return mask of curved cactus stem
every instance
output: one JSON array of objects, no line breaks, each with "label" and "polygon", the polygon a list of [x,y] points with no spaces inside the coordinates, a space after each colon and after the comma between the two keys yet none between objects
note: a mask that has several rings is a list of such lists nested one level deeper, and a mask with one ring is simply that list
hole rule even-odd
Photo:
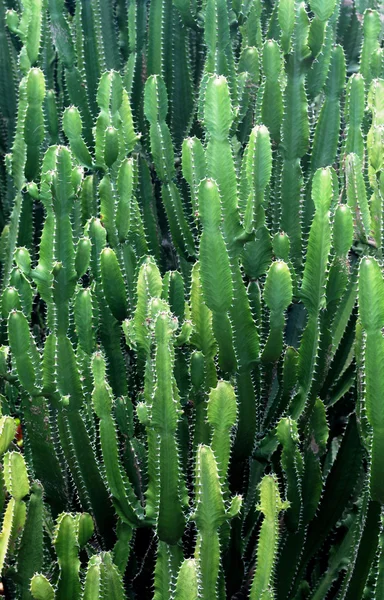
[{"label": "curved cactus stem", "polygon": [[365,343],[363,365],[365,376],[365,390],[364,397],[367,420],[372,428],[372,432],[370,486],[372,499],[383,502],[384,494],[381,473],[381,448],[384,441],[381,417],[381,412],[378,408],[378,400],[381,396],[382,379],[376,375],[381,371],[384,358],[384,343],[382,331],[384,321],[383,284],[383,278],[379,264],[372,258],[364,258],[361,263],[359,277],[359,299],[360,317],[365,335]]},{"label": "curved cactus stem", "polygon": [[58,427],[64,454],[77,488],[82,506],[94,515],[97,529],[107,540],[110,545],[113,513],[104,481],[98,467],[94,450],[83,418],[78,411],[63,411],[58,414]]},{"label": "curved cactus stem", "polygon": [[282,418],[279,422],[276,428],[276,434],[279,441],[282,446],[282,453],[281,462],[285,473],[287,484],[287,499],[290,504],[285,517],[289,528],[293,531],[297,530],[301,521],[303,508],[302,489],[303,467],[303,458],[298,447],[299,438],[298,433],[297,423],[289,418]]},{"label": "curved cactus stem", "polygon": [[260,484],[260,500],[259,509],[264,516],[259,536],[257,551],[256,567],[250,593],[250,600],[255,600],[259,598],[268,597],[268,592],[273,598],[273,575],[278,548],[279,536],[279,513],[289,507],[289,502],[281,500],[276,479],[273,475],[265,475]]},{"label": "curved cactus stem", "polygon": [[142,510],[132,488],[131,484],[123,471],[118,459],[118,448],[114,422],[111,414],[112,404],[112,396],[110,388],[105,380],[105,373],[106,367],[104,359],[100,353],[94,353],[92,360],[92,369],[94,380],[94,388],[92,396],[93,407],[100,420],[100,441],[108,484],[114,501],[115,507],[120,517],[131,526],[137,525],[142,515]]}]

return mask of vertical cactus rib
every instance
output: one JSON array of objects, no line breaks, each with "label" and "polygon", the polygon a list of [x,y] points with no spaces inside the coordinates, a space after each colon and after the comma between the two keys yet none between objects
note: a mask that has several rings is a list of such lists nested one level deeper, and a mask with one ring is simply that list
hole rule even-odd
[{"label": "vertical cactus rib", "polygon": [[372,499],[382,502],[383,496],[381,472],[381,445],[383,441],[380,402],[382,380],[377,375],[380,371],[381,365],[384,358],[384,346],[382,332],[384,313],[383,298],[382,294],[383,280],[381,270],[378,263],[374,259],[364,258],[361,263],[359,277],[359,301],[360,317],[365,335],[364,360],[363,358],[365,381],[365,408],[367,419],[372,429],[371,463],[370,486]]}]

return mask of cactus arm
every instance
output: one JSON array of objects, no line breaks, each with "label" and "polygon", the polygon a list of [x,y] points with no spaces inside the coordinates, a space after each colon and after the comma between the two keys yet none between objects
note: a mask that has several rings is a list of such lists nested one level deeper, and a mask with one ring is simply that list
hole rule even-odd
[{"label": "cactus arm", "polygon": [[249,233],[254,229],[256,229],[264,225],[265,218],[264,211],[264,199],[265,189],[269,182],[271,176],[272,166],[272,153],[269,133],[265,126],[257,126],[252,130],[248,144],[247,153],[246,173],[249,189],[249,196],[245,212],[244,223],[245,231]]},{"label": "cactus arm", "polygon": [[2,456],[7,450],[15,436],[16,430],[16,423],[14,419],[9,416],[0,416],[0,455]]},{"label": "cactus arm", "polygon": [[355,234],[356,238],[361,241],[366,241],[370,235],[371,223],[371,216],[369,208],[366,190],[362,170],[362,163],[356,154],[351,154],[346,157],[346,178],[347,200],[348,205],[352,212],[354,218]]},{"label": "cactus arm", "polygon": [[326,96],[317,122],[314,137],[311,158],[311,166],[313,173],[319,168],[331,165],[334,161],[337,151],[339,138],[340,120],[340,97],[345,84],[345,61],[343,49],[340,45],[336,45],[332,51],[331,60],[325,91]]},{"label": "cactus arm", "polygon": [[96,100],[97,88],[100,78],[101,70],[106,67],[103,63],[103,54],[101,46],[102,38],[100,34],[100,17],[98,13],[98,2],[87,2],[81,0],[81,21],[84,38],[84,45],[83,49],[85,68],[85,76],[87,84],[89,103],[92,115],[95,116],[96,112]]},{"label": "cactus arm", "polygon": [[74,515],[67,513],[63,513],[59,518],[56,527],[54,542],[60,568],[60,573],[55,596],[55,600],[62,600],[72,598],[75,600],[79,600],[81,588],[79,575],[80,567],[80,561],[78,557],[78,545]]},{"label": "cactus arm", "polygon": [[[192,336],[191,343],[199,349],[203,354],[206,362],[212,363],[216,352],[216,341],[213,334],[212,323],[212,313],[203,301],[203,297],[200,271],[201,267],[199,262],[196,262],[193,268],[192,273],[191,306],[191,316],[194,329]],[[209,367],[206,365],[207,374],[214,372],[214,365]]]},{"label": "cactus arm", "polygon": [[33,395],[38,393],[41,375],[40,370],[38,350],[30,332],[26,318],[20,311],[12,311],[8,318],[8,332],[11,350],[15,360],[15,365],[21,385],[25,388],[26,391]]},{"label": "cactus arm", "polygon": [[75,297],[74,312],[75,326],[80,346],[89,356],[95,350],[95,320],[92,293],[90,288],[80,289]]},{"label": "cactus arm", "polygon": [[304,84],[305,69],[304,68],[304,61],[309,53],[309,49],[307,45],[309,21],[303,2],[296,5],[295,26],[293,37],[293,53],[288,57],[287,68],[286,109],[283,121],[282,137],[282,141],[284,149],[284,157],[288,160],[302,157],[307,148],[309,136],[309,129],[307,113],[307,103]]},{"label": "cactus arm", "polygon": [[[339,344],[340,339],[332,336],[332,328],[335,323],[341,328],[349,320],[353,307],[344,301],[349,297],[344,291],[349,288],[355,276],[349,265],[348,256],[353,240],[353,224],[352,215],[347,205],[341,203],[335,210],[333,226],[333,241],[334,257],[330,267],[326,291],[326,309],[321,317],[321,324],[322,334],[320,338],[318,367],[313,391],[317,393],[316,389],[321,389],[321,385],[326,386],[325,380],[330,377],[330,371],[334,366],[330,359],[334,357],[333,343]],[[341,368],[344,372],[348,364],[344,363]],[[350,313],[346,313],[345,308],[350,309]]]},{"label": "cactus arm", "polygon": [[308,313],[308,321],[301,342],[299,356],[298,375],[300,390],[293,402],[291,417],[296,418],[301,414],[311,387],[312,377],[314,371],[319,341],[319,312],[324,302],[324,289],[326,282],[328,259],[331,242],[331,228],[329,220],[329,210],[332,197],[332,178],[330,168],[317,170],[313,179],[312,188],[312,195],[316,210],[311,229],[308,242],[308,247],[301,289],[301,296]]},{"label": "cactus arm", "polygon": [[223,236],[220,230],[221,215],[219,194],[215,184],[212,180],[208,179],[201,182],[199,189],[199,201],[200,215],[203,225],[203,230],[200,243],[200,271],[203,294],[205,302],[210,310],[220,313],[226,312],[230,308],[232,299],[232,291],[231,270]]},{"label": "cactus arm", "polygon": [[167,83],[168,92],[170,92],[168,85],[168,79],[169,75],[168,70],[168,57],[170,38],[172,38],[172,33],[170,29],[172,22],[172,0],[156,0],[151,3],[149,14],[149,30],[147,56],[148,64],[148,74],[151,75],[157,74],[162,76]]},{"label": "cactus arm", "polygon": [[292,282],[289,269],[285,262],[281,261],[275,261],[271,266],[267,275],[264,291],[264,299],[270,311],[270,331],[260,359],[267,362],[278,360],[281,354],[283,346],[284,312],[292,301]]},{"label": "cactus arm", "polygon": [[27,78],[27,107],[24,131],[24,138],[27,148],[27,158],[25,168],[25,175],[28,181],[32,181],[37,176],[39,157],[39,148],[44,139],[44,126],[43,103],[45,95],[45,84],[43,72],[37,68],[32,68],[29,72]]},{"label": "cactus arm", "polygon": [[192,206],[195,213],[198,212],[198,189],[200,181],[204,179],[206,175],[206,163],[204,149],[201,142],[198,138],[195,137],[191,138],[187,138],[183,141],[182,148],[182,167],[183,175],[190,188]]},{"label": "cactus arm", "polygon": [[133,320],[130,322],[125,321],[123,328],[129,345],[136,346],[138,354],[142,357],[146,358],[150,351],[150,341],[143,326],[148,315],[148,309],[151,298],[161,297],[162,289],[162,281],[160,272],[154,260],[148,257],[143,262],[139,270],[137,281],[137,302]]},{"label": "cactus arm", "polygon": [[167,543],[175,544],[181,536],[184,528],[184,519],[182,503],[183,479],[180,469],[180,462],[178,444],[175,437],[178,421],[178,397],[177,390],[172,373],[174,366],[174,351],[172,345],[172,332],[175,326],[169,314],[160,312],[155,321],[155,338],[156,342],[155,369],[155,385],[151,410],[150,425],[158,436],[158,465],[160,477],[159,490],[159,504],[157,526],[159,538]]},{"label": "cactus arm", "polygon": [[89,561],[86,575],[85,584],[83,591],[82,600],[125,600],[126,597],[123,588],[121,578],[114,563],[112,561],[110,553],[104,552],[100,554],[92,556]]},{"label": "cactus arm", "polygon": [[193,85],[191,67],[191,57],[189,51],[189,31],[184,27],[177,10],[173,6],[172,13],[172,56],[171,60],[172,70],[172,83],[170,95],[171,109],[171,129],[173,138],[177,149],[181,146],[184,136],[188,131],[193,115],[195,91]]},{"label": "cactus arm", "polygon": [[5,511],[3,521],[2,528],[0,534],[0,568],[2,573],[4,565],[10,542],[12,530],[14,526],[14,523],[16,511],[16,502],[14,498],[11,498],[8,503]]},{"label": "cactus arm", "polygon": [[[268,128],[272,140],[277,144],[280,140],[280,132],[284,109],[283,104],[283,99],[280,81],[279,80],[282,68],[282,64],[280,48],[276,41],[272,40],[267,40],[263,47],[263,57],[262,55],[264,76],[263,87],[261,112],[263,124]],[[290,0],[286,3],[285,1],[280,4],[289,4]]]},{"label": "cactus arm", "polygon": [[124,576],[126,570],[132,547],[131,544],[134,531],[132,527],[122,521],[120,521],[117,527],[116,533],[118,538],[116,543],[113,549],[113,559],[114,563],[118,569],[121,576]]},{"label": "cactus arm", "polygon": [[281,229],[287,233],[291,241],[292,259],[294,266],[299,265],[301,261],[301,224],[297,218],[300,208],[300,197],[302,177],[300,160],[307,150],[309,138],[309,131],[306,93],[304,84],[305,70],[305,60],[308,56],[310,51],[307,45],[308,29],[308,18],[303,3],[297,3],[295,10],[295,26],[292,38],[293,53],[288,56],[286,65],[287,85],[285,92],[285,108],[282,126],[282,135],[283,163],[281,185]]},{"label": "cactus arm", "polygon": [[347,590],[344,594],[345,600],[351,600],[355,595],[359,596],[363,596],[364,590],[369,587],[369,577],[372,570],[374,574],[373,576],[376,580],[377,559],[376,559],[379,542],[380,528],[380,504],[371,500],[368,505],[364,527],[361,537],[357,554],[355,560],[353,572],[348,585]]},{"label": "cactus arm", "polygon": [[8,285],[13,262],[13,254],[16,248],[20,226],[20,220],[23,205],[22,200],[21,190],[25,182],[24,170],[26,161],[26,144],[24,140],[24,133],[26,114],[28,105],[27,102],[27,77],[23,77],[19,85],[19,92],[15,135],[12,147],[12,151],[10,163],[10,171],[12,175],[13,182],[13,186],[16,192],[13,202],[12,210],[9,221],[9,232],[8,236],[4,262],[4,270],[2,274],[2,291]]},{"label": "cactus arm", "polygon": [[76,58],[75,49],[68,22],[64,14],[64,0],[49,0],[48,7],[51,25],[52,38],[60,60],[63,64],[65,69],[65,77],[70,100],[73,104],[79,108],[84,124],[85,131],[84,132],[86,143],[91,146],[93,142],[92,130],[92,119],[86,91],[83,85],[82,77],[79,70],[75,64]]},{"label": "cactus arm", "polygon": [[[17,101],[16,90],[17,83],[15,79],[16,67],[16,52],[11,42],[10,34],[7,30],[6,23],[7,20],[5,4],[3,2],[0,8],[0,27],[2,33],[0,39],[0,50],[2,58],[0,69],[0,90],[1,98],[0,103],[2,115],[5,120],[8,144],[10,143],[14,129]],[[8,76],[12,73],[12,77]]]},{"label": "cactus arm", "polygon": [[278,19],[281,30],[281,44],[284,54],[288,54],[290,50],[291,41],[291,37],[293,33],[294,29],[295,19],[295,4],[294,0],[280,0],[278,6]]},{"label": "cactus arm", "polygon": [[231,504],[233,512],[225,510],[217,463],[212,450],[209,446],[200,445],[197,450],[195,492],[196,496],[196,507],[194,518],[198,531],[195,552],[199,592],[203,600],[218,598],[218,585],[220,565],[220,553],[219,528],[225,521],[238,513],[241,506],[241,498],[234,497]]},{"label": "cactus arm", "polygon": [[176,246],[184,256],[194,256],[195,252],[194,241],[191,230],[185,215],[181,196],[179,191],[173,181],[162,187],[162,197],[169,221],[172,238]]},{"label": "cactus arm", "polygon": [[20,52],[19,59],[20,68],[24,73],[32,66],[36,63],[40,52],[41,30],[43,13],[42,0],[32,0],[34,1],[24,3],[23,11],[20,17],[16,31],[22,42],[24,44]]},{"label": "cactus arm", "polygon": [[101,573],[101,581],[103,592],[103,600],[111,599],[112,600],[126,600],[126,596],[123,587],[122,579],[115,565],[113,564],[111,555],[108,551],[102,554]]},{"label": "cactus arm", "polygon": [[106,69],[113,69],[117,71],[121,68],[121,63],[119,47],[116,43],[116,37],[118,34],[114,8],[111,1],[104,1],[96,0],[93,6],[97,6],[97,11],[95,11],[95,18],[100,21],[100,27],[102,35],[102,45],[103,61]]},{"label": "cactus arm", "polygon": [[[315,587],[311,600],[322,600],[330,590],[333,583],[337,578],[342,570],[345,569],[346,562],[349,561],[349,570],[352,570],[355,560],[355,556],[357,552],[366,514],[366,493],[359,512],[348,517],[348,529],[342,541],[329,562],[327,570]],[[346,581],[349,575],[345,574],[341,594],[341,598],[346,586]]]},{"label": "cactus arm", "polygon": [[196,567],[196,561],[193,559],[185,559],[181,565],[177,578],[174,600],[198,600],[198,585]]},{"label": "cactus arm", "polygon": [[50,412],[47,401],[43,396],[36,396],[32,399],[23,393],[22,400],[23,418],[32,455],[32,462],[35,474],[43,484],[46,498],[49,499],[53,512],[57,514],[62,510],[65,505],[67,490],[62,468],[53,439],[53,434],[50,421]]},{"label": "cactus arm", "polygon": [[115,252],[110,248],[104,248],[101,254],[100,260],[102,281],[105,297],[113,315],[117,320],[122,321],[127,317],[127,305],[126,294],[123,276]]},{"label": "cactus arm", "polygon": [[232,150],[228,137],[234,118],[228,82],[223,76],[219,77],[213,76],[207,80],[204,101],[204,121],[208,136],[208,143],[206,149],[207,175],[217,183],[221,200],[224,220],[223,225],[223,233],[230,252],[237,245],[237,240],[243,232],[239,219],[237,195],[237,183]]},{"label": "cactus arm", "polygon": [[207,409],[207,419],[212,428],[211,447],[217,461],[219,476],[223,486],[226,486],[227,473],[229,462],[231,441],[230,432],[236,421],[237,412],[236,397],[233,387],[227,382],[223,381],[219,381],[217,386],[210,391]]},{"label": "cactus arm", "polygon": [[78,491],[82,507],[92,513],[95,519],[97,529],[110,540],[113,516],[113,512],[105,484],[100,472],[93,447],[84,420],[78,411],[69,411],[64,414],[59,412],[58,419],[58,426],[61,442],[66,460],[68,463]]},{"label": "cactus arm", "polygon": [[363,363],[365,374],[365,408],[368,421],[372,428],[371,467],[370,482],[371,496],[373,500],[382,501],[384,494],[382,487],[381,468],[381,449],[383,441],[383,425],[378,400],[381,396],[382,379],[376,375],[381,370],[384,359],[384,343],[381,332],[383,325],[384,314],[383,293],[383,281],[380,267],[374,259],[366,258],[360,264],[359,285],[359,298],[360,316],[364,332],[366,337]]},{"label": "cactus arm", "polygon": [[228,9],[225,0],[207,0],[205,9],[204,32],[204,39],[208,50],[205,65],[205,73],[221,75],[227,77],[231,91],[232,101],[237,102],[236,85],[236,75],[230,30]]},{"label": "cactus arm", "polygon": [[160,243],[159,226],[157,217],[154,193],[149,169],[145,160],[139,157],[138,176],[139,180],[138,184],[137,195],[138,202],[143,213],[143,221],[144,227],[148,241],[148,247],[151,254],[159,264],[160,263],[161,249]]},{"label": "cactus arm", "polygon": [[117,184],[117,188],[119,200],[117,205],[115,221],[119,240],[121,244],[127,237],[130,227],[131,209],[132,197],[134,185],[134,164],[133,159],[126,159],[121,163],[119,170]]},{"label": "cactus arm", "polygon": [[361,127],[364,115],[365,99],[365,83],[362,74],[353,74],[348,83],[346,104],[344,114],[348,122],[345,145],[345,150],[346,154],[355,153],[362,161],[364,153],[364,140]]},{"label": "cactus arm", "polygon": [[105,380],[105,362],[103,358],[99,353],[93,354],[92,365],[92,369],[94,380],[94,387],[92,398],[94,409],[100,420],[100,439],[103,457],[108,484],[115,502],[115,507],[118,512],[120,517],[129,524],[134,525],[138,524],[140,516],[140,506],[135,496],[131,485],[127,478],[123,475],[122,468],[118,460],[118,449],[114,422],[111,414],[112,400],[111,391]]},{"label": "cactus arm", "polygon": [[257,550],[256,567],[250,593],[250,600],[255,600],[259,598],[273,598],[273,574],[278,547],[279,529],[279,513],[288,507],[288,503],[281,500],[276,480],[273,475],[267,475],[263,477],[260,486],[260,510],[264,516],[260,531]]},{"label": "cactus arm", "polygon": [[64,111],[63,118],[63,129],[70,143],[71,149],[74,155],[81,164],[88,168],[92,168],[93,161],[87,146],[82,137],[82,124],[79,110],[75,106],[71,106]]},{"label": "cactus arm", "polygon": [[176,545],[169,545],[164,542],[159,541],[157,552],[154,583],[155,591],[153,598],[153,600],[170,600],[173,596],[173,591],[175,584],[176,575],[180,567],[183,556],[181,548]]},{"label": "cactus arm", "polygon": [[201,182],[199,189],[199,205],[201,220],[203,224],[203,230],[200,242],[200,272],[203,295],[206,304],[213,314],[213,325],[219,348],[221,365],[226,370],[233,370],[233,365],[231,361],[231,333],[227,313],[232,303],[232,287],[230,263],[223,236],[220,229],[221,213],[219,196],[216,184],[212,180],[208,179]]},{"label": "cactus arm", "polygon": [[297,423],[291,419],[283,417],[276,427],[276,433],[279,441],[282,446],[282,455],[281,462],[285,473],[287,484],[287,499],[290,504],[286,514],[286,518],[287,524],[290,530],[296,531],[300,524],[302,516],[303,505],[302,490],[303,464],[303,459],[298,447],[298,440],[299,442]]},{"label": "cactus arm", "polygon": [[315,517],[310,524],[308,529],[305,543],[299,567],[296,574],[296,585],[300,580],[304,569],[313,554],[320,548],[323,541],[342,515],[345,499],[349,498],[357,483],[361,467],[360,459],[364,451],[360,441],[354,416],[349,422],[335,460],[327,479],[320,504]]},{"label": "cactus arm", "polygon": [[26,506],[23,499],[30,491],[26,465],[23,455],[14,451],[9,451],[3,456],[4,480],[6,488],[11,496],[5,511],[0,538],[0,572],[3,571],[4,564],[8,551],[13,545],[24,526],[26,515]]},{"label": "cactus arm", "polygon": [[96,556],[91,557],[88,563],[83,592],[82,596],[82,600],[98,600],[102,598],[101,581],[101,567],[100,569],[101,560],[100,556],[96,555]]},{"label": "cactus arm", "polygon": [[363,76],[367,86],[370,84],[373,77],[371,62],[372,56],[379,46],[379,39],[381,28],[380,15],[376,10],[367,9],[364,14],[363,29],[363,44],[361,52],[360,65],[360,72]]},{"label": "cactus arm", "polygon": [[17,573],[20,579],[21,600],[30,600],[30,582],[33,575],[41,569],[43,564],[43,490],[41,484],[34,482],[31,487],[31,493],[28,504],[28,509],[26,521],[17,558]]},{"label": "cactus arm", "polygon": [[173,240],[176,247],[184,254],[193,256],[195,253],[193,237],[188,222],[178,189],[172,180],[175,178],[174,154],[170,132],[165,120],[168,110],[168,100],[167,91],[163,80],[158,75],[152,75],[147,81],[145,86],[144,109],[147,118],[150,123],[150,134],[151,150],[157,173],[163,183],[162,190],[162,196],[168,219]]}]

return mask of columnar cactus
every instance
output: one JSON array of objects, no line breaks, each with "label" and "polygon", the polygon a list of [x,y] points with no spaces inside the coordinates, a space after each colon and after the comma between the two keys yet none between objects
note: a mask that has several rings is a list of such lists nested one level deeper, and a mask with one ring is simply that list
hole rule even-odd
[{"label": "columnar cactus", "polygon": [[25,600],[150,598],[172,600],[381,598],[384,587],[383,534],[383,328],[384,66],[382,8],[377,0],[348,3],[337,0],[231,0],[115,0],[0,0],[0,452],[3,461],[0,470],[0,575],[7,597]]}]

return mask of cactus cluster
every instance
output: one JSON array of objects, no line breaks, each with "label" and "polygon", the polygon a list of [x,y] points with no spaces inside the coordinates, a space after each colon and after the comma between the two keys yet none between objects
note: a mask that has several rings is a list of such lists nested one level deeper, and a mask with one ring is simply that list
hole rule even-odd
[{"label": "cactus cluster", "polygon": [[5,596],[16,600],[246,600],[383,600],[384,591],[384,10],[379,0],[0,0],[0,577]]}]

